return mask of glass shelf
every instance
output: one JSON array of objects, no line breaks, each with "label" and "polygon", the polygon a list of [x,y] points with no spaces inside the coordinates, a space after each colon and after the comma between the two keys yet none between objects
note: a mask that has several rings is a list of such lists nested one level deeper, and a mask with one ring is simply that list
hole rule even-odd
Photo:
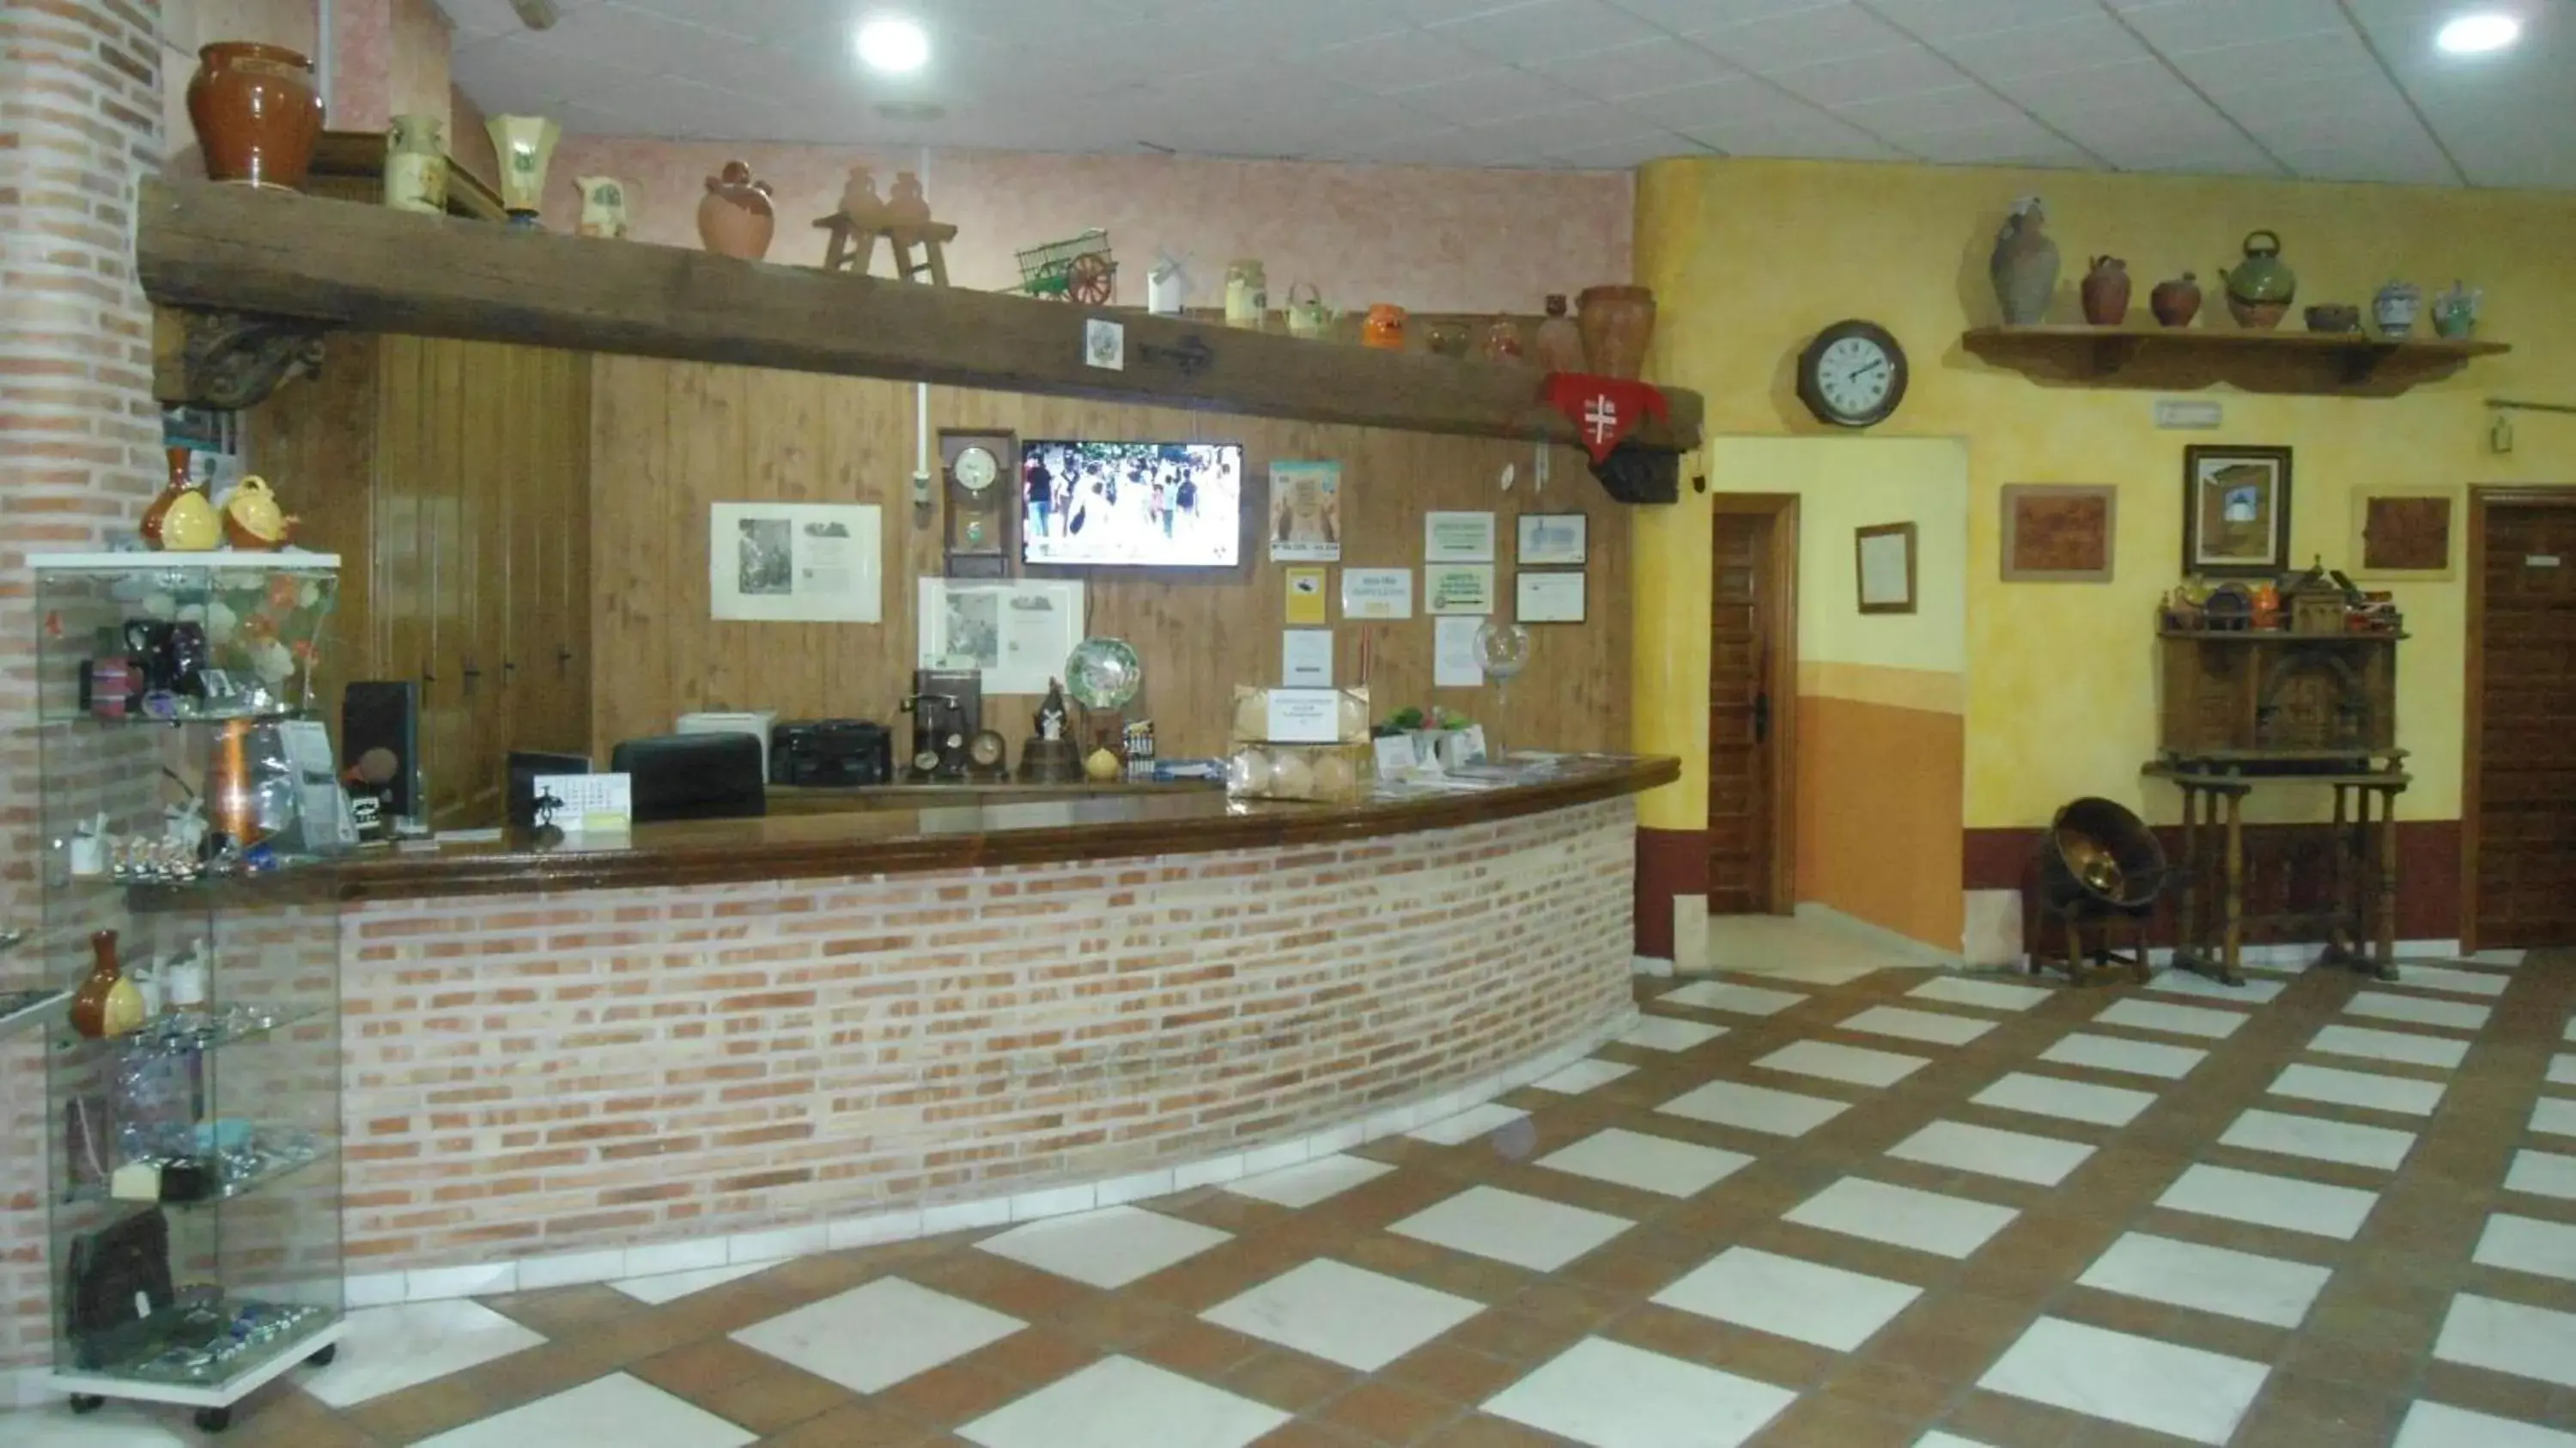
[{"label": "glass shelf", "polygon": [[0,992],[0,1038],[39,1028],[58,1017],[57,1012],[64,1008],[72,995],[70,990],[35,989]]},{"label": "glass shelf", "polygon": [[299,708],[279,708],[226,714],[184,714],[163,718],[140,712],[108,717],[88,710],[47,710],[40,717],[40,722],[47,725],[93,724],[106,729],[169,728],[217,725],[239,722],[254,725],[268,725],[298,721],[311,717],[309,711]]},{"label": "glass shelf", "polygon": [[64,1027],[56,1036],[60,1049],[101,1048],[128,1055],[179,1056],[209,1052],[259,1039],[329,1015],[328,1008],[316,1005],[294,1010],[264,1010],[238,1005],[211,1014],[170,1011],[147,1022],[145,1026],[125,1035],[97,1038],[79,1035]]},{"label": "glass shelf", "polygon": [[[248,1297],[183,1300],[138,1321],[90,1335],[76,1343],[77,1372],[84,1377],[186,1388],[210,1388],[252,1377],[281,1361],[309,1355],[341,1317],[334,1308],[311,1304],[270,1302]],[[245,1313],[274,1324],[266,1336],[224,1352]]]},{"label": "glass shelf", "polygon": [[129,1200],[136,1206],[157,1206],[165,1210],[187,1211],[230,1201],[262,1192],[307,1170],[337,1158],[335,1146],[316,1137],[311,1154],[268,1156],[258,1168],[244,1175],[224,1177],[215,1191],[204,1197],[184,1201],[162,1200],[150,1201],[114,1198],[105,1184],[78,1186],[69,1193],[67,1201],[84,1203]]}]

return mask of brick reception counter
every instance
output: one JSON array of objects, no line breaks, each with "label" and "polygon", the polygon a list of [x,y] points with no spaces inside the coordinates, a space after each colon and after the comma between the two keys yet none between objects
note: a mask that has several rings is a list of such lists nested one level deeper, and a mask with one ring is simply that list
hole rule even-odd
[{"label": "brick reception counter", "polygon": [[1478,793],[1342,806],[1252,806],[1204,793],[644,826],[619,850],[486,844],[368,857],[334,872],[343,897],[347,1250],[352,1304],[500,1291],[757,1260],[1114,1205],[1276,1168],[1440,1118],[1561,1066],[1629,1027],[1635,793],[1675,778],[1670,759],[1584,758],[1543,783]]}]

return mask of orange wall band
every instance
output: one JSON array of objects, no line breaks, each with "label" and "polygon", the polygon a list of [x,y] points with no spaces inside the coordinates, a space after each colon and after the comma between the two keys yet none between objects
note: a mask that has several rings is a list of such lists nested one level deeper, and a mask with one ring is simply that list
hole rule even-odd
[{"label": "orange wall band", "polygon": [[[1964,720],[1960,713],[1809,694],[1801,688],[1797,769],[1799,897],[1923,942],[1954,950],[1964,935],[1964,905],[1957,870],[1924,867],[1956,856],[1963,828]],[[1926,679],[1948,678],[1955,690],[1958,676],[1922,675]]]}]

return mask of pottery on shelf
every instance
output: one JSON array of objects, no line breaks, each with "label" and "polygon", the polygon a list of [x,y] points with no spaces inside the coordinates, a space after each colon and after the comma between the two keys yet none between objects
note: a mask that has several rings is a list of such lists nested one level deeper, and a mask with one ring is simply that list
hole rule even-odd
[{"label": "pottery on shelf", "polygon": [[124,975],[118,955],[116,930],[102,929],[92,934],[93,970],[76,989],[69,1004],[69,1022],[76,1034],[94,1039],[125,1034],[141,1026],[144,1018],[142,995],[131,980]]},{"label": "pottery on shelf", "polygon": [[2267,229],[2248,233],[2242,244],[2243,258],[2234,270],[2219,273],[2225,285],[2230,313],[2240,326],[2252,329],[2269,329],[2277,326],[2296,296],[2296,272],[2279,258],[2281,243],[2277,235]]},{"label": "pottery on shelf", "polygon": [[1545,299],[1545,317],[1536,330],[1532,346],[1532,358],[1542,370],[1553,373],[1581,373],[1586,369],[1581,332],[1568,314],[1568,298],[1562,294],[1549,294]]},{"label": "pottery on shelf", "polygon": [[884,204],[884,212],[887,222],[899,225],[928,225],[932,219],[931,209],[926,199],[923,184],[915,172],[900,170]]},{"label": "pottery on shelf", "polygon": [[2467,338],[2475,333],[2482,297],[2480,289],[2467,287],[2456,280],[2452,286],[2436,296],[2431,303],[2431,314],[2437,335],[2446,338]]},{"label": "pottery on shelf", "polygon": [[1229,263],[1226,273],[1224,300],[1226,325],[1236,329],[1261,330],[1266,327],[1268,312],[1266,272],[1263,262],[1256,258],[1239,258]]},{"label": "pottery on shelf", "polygon": [[2193,272],[2186,271],[2180,277],[2160,282],[2150,292],[2150,310],[2160,324],[2167,327],[2186,327],[2195,319],[2202,303],[2202,291]]},{"label": "pottery on shelf", "polygon": [[184,465],[174,466],[174,481],[165,506],[161,506],[157,526],[148,537],[165,551],[194,552],[209,551],[219,546],[223,535],[222,524],[215,508],[201,487],[177,481],[184,475]]},{"label": "pottery on shelf", "polygon": [[706,193],[697,207],[697,226],[707,251],[752,262],[763,259],[775,233],[775,214],[768,185],[755,179],[749,166],[738,159],[725,162],[719,175],[705,178]]},{"label": "pottery on shelf", "polygon": [[1638,378],[1656,325],[1657,305],[1653,290],[1640,286],[1608,285],[1587,288],[1577,297],[1578,321],[1587,368],[1593,374],[1624,379]]},{"label": "pottery on shelf", "polygon": [[2404,337],[2411,334],[2421,303],[2421,291],[2415,284],[2401,281],[2391,281],[2380,288],[2373,299],[2373,319],[2382,335],[2390,337]]},{"label": "pottery on shelf", "polygon": [[446,148],[444,118],[429,115],[409,114],[393,116],[387,131],[387,155],[383,176],[383,201],[390,208],[440,215],[445,213],[449,166]]},{"label": "pottery on shelf", "polygon": [[582,201],[578,235],[612,239],[628,237],[631,231],[631,185],[617,178],[606,176],[588,176],[575,179]]},{"label": "pottery on shelf", "polygon": [[1325,339],[1330,335],[1340,315],[1322,300],[1319,286],[1311,282],[1298,282],[1291,285],[1284,298],[1284,313],[1291,336],[1313,340]]},{"label": "pottery on shelf", "polygon": [[2054,241],[2045,234],[2046,212],[2038,196],[2020,197],[1998,232],[1989,263],[1990,278],[2006,325],[2034,325],[2043,321],[2060,272],[2060,256]]},{"label": "pottery on shelf", "polygon": [[2132,294],[2132,280],[2123,260],[2105,255],[2093,258],[2080,285],[2080,300],[2086,320],[2096,326],[2118,326],[2125,320]]},{"label": "pottery on shelf", "polygon": [[148,547],[162,547],[163,524],[167,513],[180,497],[192,489],[191,450],[182,445],[164,448],[168,471],[165,488],[147,508],[137,530]]},{"label": "pottery on shelf", "polygon": [[229,493],[222,508],[222,524],[226,539],[234,548],[257,551],[277,550],[287,542],[296,520],[284,514],[267,482],[257,475],[244,477]]},{"label": "pottery on shelf", "polygon": [[1365,346],[1376,349],[1402,351],[1405,346],[1407,315],[1405,308],[1389,303],[1377,303],[1370,306],[1363,325],[1362,340]]},{"label": "pottery on shelf", "polygon": [[1427,327],[1426,343],[1430,351],[1439,356],[1461,360],[1467,355],[1470,334],[1464,325],[1453,322],[1436,322]]},{"label": "pottery on shelf", "polygon": [[214,181],[292,189],[303,182],[323,126],[323,104],[315,84],[313,63],[306,56],[279,46],[238,41],[205,45],[187,91],[188,112],[201,147],[207,176]]},{"label": "pottery on shelf", "polygon": [[561,136],[560,125],[548,117],[506,114],[489,117],[485,126],[493,141],[499,165],[498,187],[512,226],[535,230],[543,200],[545,178],[551,155]]},{"label": "pottery on shelf", "polygon": [[2305,309],[2304,315],[2308,331],[2322,333],[2352,333],[2360,330],[2361,320],[2359,307],[2351,304],[2337,303],[2311,305]]},{"label": "pottery on shelf", "polygon": [[1495,362],[1519,362],[1524,356],[1525,350],[1517,323],[1507,317],[1497,317],[1488,325],[1481,352],[1485,360]]},{"label": "pottery on shelf", "polygon": [[871,169],[866,164],[857,164],[849,170],[837,212],[863,231],[883,222],[886,203],[878,194]]}]

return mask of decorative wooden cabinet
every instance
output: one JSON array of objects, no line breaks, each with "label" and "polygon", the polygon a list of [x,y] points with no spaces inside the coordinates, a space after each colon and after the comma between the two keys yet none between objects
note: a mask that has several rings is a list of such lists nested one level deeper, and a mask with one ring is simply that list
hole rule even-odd
[{"label": "decorative wooden cabinet", "polygon": [[2384,633],[2305,634],[2279,630],[2168,630],[2161,635],[2163,694],[2159,747],[2166,756],[2214,761],[2321,760],[2390,753],[2395,745],[2396,647],[2403,635]]}]

